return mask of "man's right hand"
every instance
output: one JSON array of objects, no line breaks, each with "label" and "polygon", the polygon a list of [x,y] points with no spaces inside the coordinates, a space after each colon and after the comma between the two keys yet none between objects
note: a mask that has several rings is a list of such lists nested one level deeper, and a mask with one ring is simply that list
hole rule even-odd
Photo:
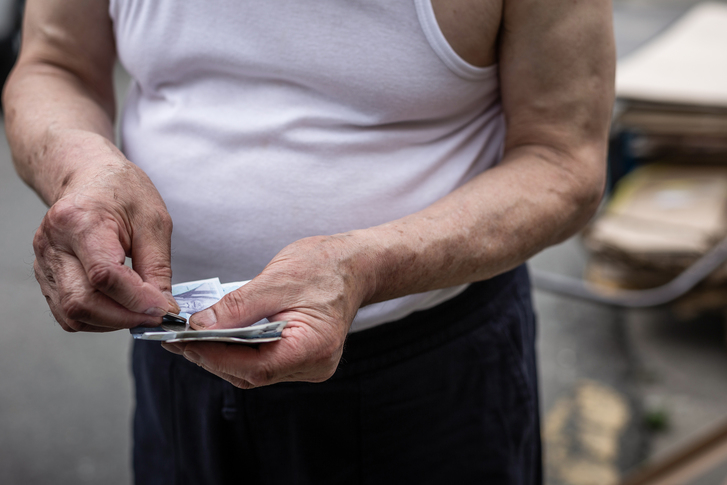
[{"label": "man's right hand", "polygon": [[[92,171],[85,171],[71,180],[62,195],[50,208],[36,233],[33,244],[36,256],[35,273],[53,314],[64,330],[101,332],[144,325],[159,325],[166,311],[179,311],[171,292],[170,242],[172,222],[163,200],[146,174],[119,154],[119,160],[100,164]],[[124,265],[126,256],[132,257],[133,269]]]},{"label": "man's right hand", "polygon": [[[124,157],[114,144],[115,101],[113,79],[116,51],[108,0],[27,0],[26,5],[20,56],[4,89],[5,125],[18,173],[50,207],[35,236],[35,273],[52,312],[66,331],[107,331],[144,325],[159,325],[166,310],[179,310],[171,295],[170,243],[172,223],[162,198],[147,175]],[[127,256],[132,257],[133,269],[123,265]]]}]

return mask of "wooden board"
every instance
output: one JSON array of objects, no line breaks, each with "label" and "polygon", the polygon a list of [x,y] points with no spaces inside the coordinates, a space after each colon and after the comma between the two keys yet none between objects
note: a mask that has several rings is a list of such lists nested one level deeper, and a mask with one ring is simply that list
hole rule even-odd
[{"label": "wooden board", "polygon": [[621,485],[689,485],[703,479],[708,476],[712,479],[716,478],[727,483],[727,474],[723,477],[714,477],[715,472],[719,475],[727,464],[727,420],[717,425],[708,433],[692,442],[663,459],[648,465],[629,476],[623,481]]}]

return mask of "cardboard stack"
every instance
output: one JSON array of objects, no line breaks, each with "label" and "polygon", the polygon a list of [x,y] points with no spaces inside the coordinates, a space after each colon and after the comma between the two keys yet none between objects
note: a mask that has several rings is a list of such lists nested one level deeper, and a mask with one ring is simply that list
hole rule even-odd
[{"label": "cardboard stack", "polygon": [[673,25],[644,46],[618,63],[616,85],[619,107],[614,126],[616,131],[627,131],[633,135],[632,147],[637,157],[724,155],[727,151],[727,3],[702,3],[692,9]]},{"label": "cardboard stack", "polygon": [[[658,286],[671,280],[727,235],[727,4],[704,3],[695,7],[665,31],[618,64],[616,85],[618,101],[612,133],[625,142],[619,145],[621,152],[610,160],[629,166],[611,173],[624,173],[634,166],[615,186],[603,211],[585,232],[584,240],[592,255],[586,276],[589,280],[614,287],[643,288]],[[704,282],[706,287],[727,284],[727,264]]]},{"label": "cardboard stack", "polygon": [[[590,279],[626,288],[644,288],[658,286],[674,278],[727,235],[727,165],[705,165],[662,163],[654,163],[638,167],[620,181],[602,212],[585,232],[584,242],[593,255],[589,268]],[[707,281],[714,284],[727,283],[727,266],[711,275]]]}]

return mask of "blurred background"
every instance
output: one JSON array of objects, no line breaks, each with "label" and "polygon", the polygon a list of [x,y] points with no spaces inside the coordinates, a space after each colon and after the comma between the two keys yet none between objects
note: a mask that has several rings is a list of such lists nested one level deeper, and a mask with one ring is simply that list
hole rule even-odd
[{"label": "blurred background", "polygon": [[[623,299],[620,291],[659,287],[677,277],[727,235],[727,36],[727,2],[699,3],[692,0],[614,0],[614,20],[619,60],[618,101],[614,114],[610,159],[610,191],[602,211],[583,234],[540,254],[530,262],[539,277],[535,297],[538,315],[543,427],[547,483],[568,485],[675,484],[727,485],[727,266],[715,263],[716,270],[687,284],[685,294],[670,294],[658,305],[649,304],[640,292]],[[55,324],[33,277],[31,240],[46,208],[15,174],[4,132],[0,137],[0,316],[0,484],[130,484],[130,420],[133,404],[129,364],[130,339],[126,331],[103,335],[65,333]],[[0,0],[0,75],[5,76],[17,50],[21,2]],[[130,80],[120,67],[116,73],[118,98],[122,99]],[[642,308],[630,308],[620,304],[626,302],[648,303]],[[553,274],[568,276],[571,280],[553,280]],[[595,287],[573,284],[583,278]],[[568,295],[579,287],[579,297]]]}]

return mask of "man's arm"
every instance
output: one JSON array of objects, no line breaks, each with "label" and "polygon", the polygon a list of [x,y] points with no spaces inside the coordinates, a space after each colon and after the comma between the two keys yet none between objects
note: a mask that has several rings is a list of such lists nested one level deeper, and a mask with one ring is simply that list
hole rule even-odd
[{"label": "man's arm", "polygon": [[[160,324],[163,312],[174,307],[170,291],[169,243],[171,222],[163,202],[148,177],[125,158],[113,143],[114,94],[112,73],[115,60],[115,47],[107,2],[92,0],[29,0],[26,6],[21,54],[3,93],[6,116],[6,128],[18,173],[50,207],[34,239],[36,277],[54,315],[63,328],[70,331],[101,331],[147,324]],[[134,270],[123,265],[126,255],[132,257]]]},{"label": "man's arm", "polygon": [[[387,234],[387,244],[380,257],[388,261],[377,275],[381,282],[368,301],[379,301],[394,296],[488,278],[520,264],[547,246],[563,241],[583,226],[597,208],[604,187],[607,139],[614,93],[615,50],[611,22],[611,3],[607,0],[588,2],[521,0],[504,0],[499,66],[503,107],[507,124],[504,158],[500,164],[421,212],[376,229]],[[412,274],[405,262],[420,260],[426,268],[423,274]],[[400,244],[390,244],[397,239],[396,231],[428,235],[420,239],[402,236]]]},{"label": "man's arm", "polygon": [[242,326],[266,317],[290,321],[281,341],[257,348],[212,344],[164,345],[167,349],[180,354],[240,387],[251,387],[289,380],[321,381],[334,374],[350,324],[359,306],[414,293],[485,279],[515,267],[545,247],[568,238],[585,223],[597,207],[604,187],[607,137],[612,102],[615,57],[611,23],[611,4],[606,0],[583,2],[567,0],[505,0],[499,59],[503,104],[508,130],[503,161],[424,210],[388,224],[333,236],[302,239],[283,249],[258,277],[208,310],[192,316],[193,326],[220,328]]}]

